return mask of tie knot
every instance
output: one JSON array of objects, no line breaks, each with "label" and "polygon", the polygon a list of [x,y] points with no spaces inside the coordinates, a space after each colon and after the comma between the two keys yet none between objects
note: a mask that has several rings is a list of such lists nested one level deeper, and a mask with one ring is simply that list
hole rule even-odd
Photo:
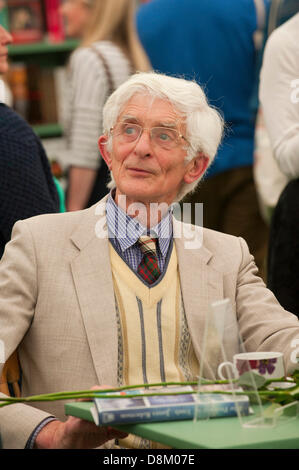
[{"label": "tie knot", "polygon": [[156,255],[156,246],[157,240],[158,239],[147,236],[142,236],[138,239],[138,243],[143,254],[154,253],[152,254]]}]

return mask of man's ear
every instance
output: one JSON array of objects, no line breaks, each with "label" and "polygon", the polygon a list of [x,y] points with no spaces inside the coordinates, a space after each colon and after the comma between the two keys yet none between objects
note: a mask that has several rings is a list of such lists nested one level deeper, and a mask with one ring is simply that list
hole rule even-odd
[{"label": "man's ear", "polygon": [[204,154],[201,152],[187,164],[187,167],[186,172],[184,178],[184,182],[188,184],[190,184],[199,179],[204,173],[207,167],[209,162],[209,158]]},{"label": "man's ear", "polygon": [[111,154],[107,149],[108,136],[106,135],[101,135],[98,141],[98,146],[101,154],[109,169],[111,170],[112,166],[112,161]]}]

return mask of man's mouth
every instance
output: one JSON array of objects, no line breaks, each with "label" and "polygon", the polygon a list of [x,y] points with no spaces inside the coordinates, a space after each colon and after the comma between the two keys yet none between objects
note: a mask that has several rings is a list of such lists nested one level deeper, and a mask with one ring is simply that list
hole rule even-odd
[{"label": "man's mouth", "polygon": [[141,168],[133,167],[129,167],[128,170],[131,171],[142,174],[153,174],[153,171],[151,170],[149,170]]}]

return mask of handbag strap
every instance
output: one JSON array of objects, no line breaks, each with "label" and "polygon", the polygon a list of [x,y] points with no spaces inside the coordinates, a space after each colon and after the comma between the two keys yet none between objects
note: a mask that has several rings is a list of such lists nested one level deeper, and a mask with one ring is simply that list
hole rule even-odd
[{"label": "handbag strap", "polygon": [[266,25],[266,5],[264,0],[254,0],[255,8],[256,8],[257,24],[258,30],[263,31]]},{"label": "handbag strap", "polygon": [[102,63],[103,66],[106,73],[106,75],[109,87],[108,94],[109,97],[115,89],[115,86],[110,69],[107,61],[101,52],[96,47],[92,45],[91,48],[96,54]]}]

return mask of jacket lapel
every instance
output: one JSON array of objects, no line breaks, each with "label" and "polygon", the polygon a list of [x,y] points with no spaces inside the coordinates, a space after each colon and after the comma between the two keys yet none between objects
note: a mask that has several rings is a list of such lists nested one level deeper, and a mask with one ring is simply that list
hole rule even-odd
[{"label": "jacket lapel", "polygon": [[[203,244],[203,237],[205,232],[202,227],[192,227],[186,224],[182,224],[174,219],[174,234],[179,266],[181,287],[187,321],[192,342],[195,352],[200,364],[202,359],[203,349],[205,349],[204,369],[206,377],[213,376],[213,372],[218,361],[221,352],[219,348],[220,345],[212,333],[212,328],[213,324],[210,320],[211,308],[211,303],[215,301],[223,299],[223,279],[222,274],[217,271],[212,267],[210,262],[214,256]],[[204,343],[204,334],[207,333],[206,343]],[[209,329],[205,330],[207,326],[207,318],[209,321]],[[210,357],[207,361],[207,355]]]},{"label": "jacket lapel", "polygon": [[[79,227],[70,238],[80,251],[71,263],[71,267],[77,295],[83,319],[90,350],[99,384],[117,386],[117,371],[118,347],[114,291],[110,263],[106,221],[104,210],[98,211],[99,205],[90,207],[86,212],[86,216]],[[101,236],[96,236],[95,229],[101,227]],[[105,202],[98,203],[103,204],[102,209],[105,207]]]}]

